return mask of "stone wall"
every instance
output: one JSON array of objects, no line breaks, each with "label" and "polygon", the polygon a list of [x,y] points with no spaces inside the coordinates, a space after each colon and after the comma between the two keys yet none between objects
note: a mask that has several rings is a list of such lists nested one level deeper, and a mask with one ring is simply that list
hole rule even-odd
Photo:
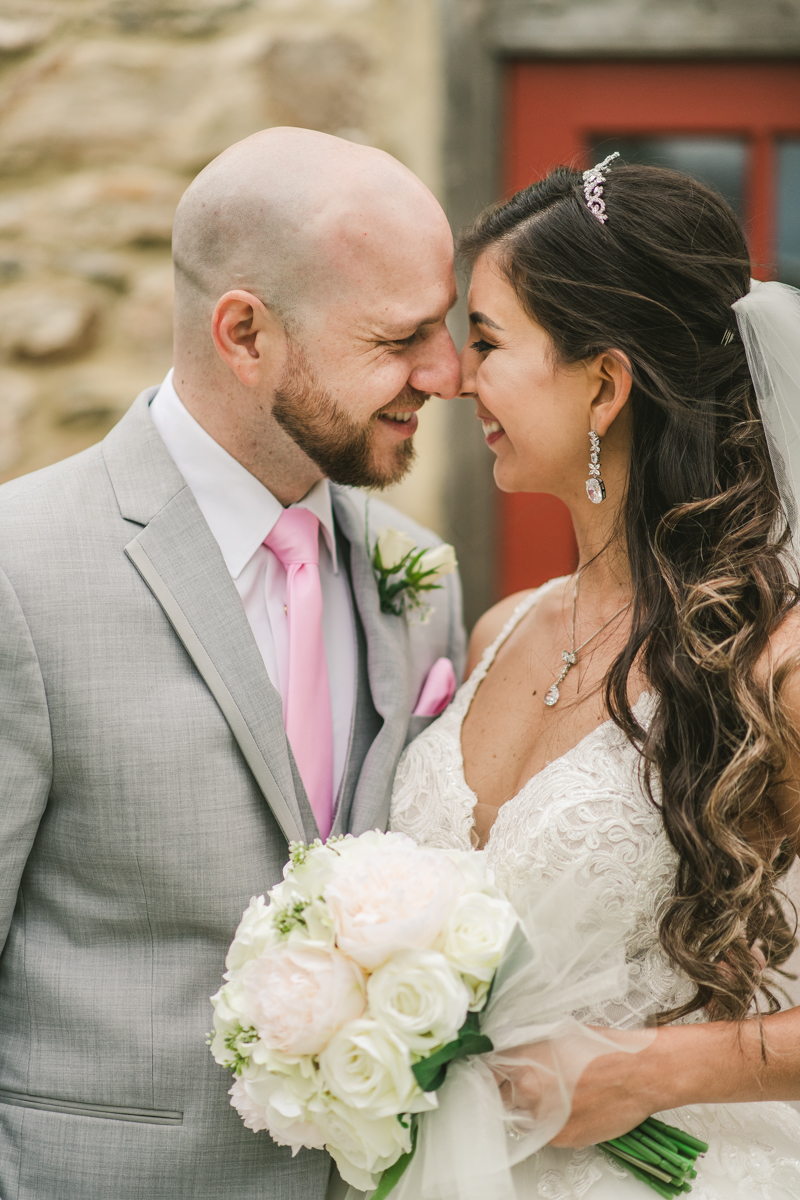
[{"label": "stone wall", "polygon": [[800,0],[490,0],[492,17],[490,35],[494,46],[505,53],[530,52],[542,54],[597,56],[700,55],[707,57],[764,55],[777,56],[797,54],[800,49]]},{"label": "stone wall", "polygon": [[[435,0],[1,0],[0,5],[0,479],[6,479],[74,453],[102,437],[143,387],[159,382],[171,364],[171,219],[177,201],[192,176],[230,143],[268,125],[289,124],[315,128],[385,148],[440,192],[440,64]],[[420,426],[421,464],[397,492],[398,503],[423,520],[440,525],[435,445],[442,415],[432,408]]]}]

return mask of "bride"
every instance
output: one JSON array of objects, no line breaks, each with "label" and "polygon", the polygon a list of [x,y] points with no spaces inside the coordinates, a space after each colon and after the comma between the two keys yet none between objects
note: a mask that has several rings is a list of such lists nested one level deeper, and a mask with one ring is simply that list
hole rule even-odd
[{"label": "bride", "polygon": [[[657,1022],[655,1039],[637,1054],[610,1053],[593,1061],[577,1083],[570,1119],[555,1139],[513,1172],[519,1198],[652,1200],[653,1193],[592,1148],[655,1113],[712,1144],[692,1189],[697,1200],[789,1200],[800,1196],[800,1114],[781,1101],[800,1099],[800,1009],[779,1012],[779,969],[795,942],[779,901],[780,880],[800,847],[800,613],[790,551],[791,463],[781,459],[779,401],[786,368],[772,369],[761,333],[791,315],[794,329],[783,350],[800,360],[800,295],[778,284],[750,285],[748,251],[733,212],[715,193],[678,173],[607,162],[582,176],[561,168],[482,217],[462,242],[473,271],[469,300],[471,335],[462,355],[464,394],[475,398],[500,489],[555,494],[571,509],[580,554],[577,573],[500,602],[480,619],[472,637],[468,677],[449,709],[406,749],[393,796],[391,828],[436,847],[485,847],[499,887],[514,901],[534,882],[546,888],[568,869],[598,882],[609,916],[627,918],[628,991],[623,997],[580,1012],[581,1022],[626,1030]],[[513,1086],[516,1106],[536,1105],[522,1075]]]}]

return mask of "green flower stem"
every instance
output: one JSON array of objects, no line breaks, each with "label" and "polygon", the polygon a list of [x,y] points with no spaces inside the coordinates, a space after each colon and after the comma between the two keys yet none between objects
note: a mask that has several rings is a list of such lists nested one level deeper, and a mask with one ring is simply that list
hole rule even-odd
[{"label": "green flower stem", "polygon": [[691,1167],[693,1160],[686,1157],[671,1147],[666,1147],[638,1128],[630,1132],[628,1136],[654,1152],[659,1154],[679,1169],[684,1171]]},{"label": "green flower stem", "polygon": [[662,1165],[660,1161],[645,1151],[641,1151],[636,1146],[632,1147],[624,1138],[617,1138],[602,1144],[604,1148],[607,1146],[612,1148],[617,1155],[633,1163],[657,1178],[669,1183],[674,1182],[674,1171],[670,1170],[670,1165],[666,1163]]},{"label": "green flower stem", "polygon": [[707,1153],[709,1149],[708,1144],[679,1129],[668,1125],[653,1117],[649,1117],[642,1124],[653,1127],[665,1135],[671,1137],[673,1141],[681,1142],[691,1149],[695,1151],[695,1155]]},{"label": "green flower stem", "polygon": [[630,1132],[646,1137],[656,1144],[685,1158],[690,1162],[694,1162],[697,1156],[697,1151],[691,1149],[683,1143],[677,1141],[662,1132],[653,1125],[644,1122],[634,1130]]},{"label": "green flower stem", "polygon": [[600,1149],[660,1195],[671,1197],[692,1191],[689,1181],[697,1176],[694,1164],[698,1156],[708,1150],[707,1144],[654,1118],[649,1118],[634,1129],[619,1137],[599,1144]]},{"label": "green flower stem", "polygon": [[658,1194],[668,1200],[680,1194],[683,1188],[668,1182],[663,1182],[641,1169],[630,1156],[622,1154],[611,1149],[604,1143],[602,1147],[604,1153],[610,1158],[636,1178],[647,1185]]}]

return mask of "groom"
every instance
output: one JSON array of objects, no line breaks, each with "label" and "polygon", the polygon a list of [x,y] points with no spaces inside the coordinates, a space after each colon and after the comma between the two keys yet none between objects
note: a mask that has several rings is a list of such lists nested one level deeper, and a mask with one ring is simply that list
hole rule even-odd
[{"label": "groom", "polygon": [[183,197],[175,221],[175,368],[160,387],[145,391],[101,445],[0,489],[0,1044],[0,1198],[14,1200],[324,1200],[331,1162],[322,1151],[291,1153],[245,1128],[227,1101],[229,1081],[203,1044],[227,946],[248,899],[279,881],[289,840],[385,826],[394,769],[403,746],[447,699],[448,658],[459,675],[464,661],[458,579],[447,576],[427,625],[382,613],[369,553],[379,526],[394,526],[425,548],[437,539],[396,512],[350,486],[380,487],[399,479],[409,466],[417,413],[430,395],[451,396],[458,390],[457,358],[444,321],[455,295],[450,232],[441,209],[421,183],[388,155],[317,133],[286,129],[263,132],[229,149],[201,173]]}]

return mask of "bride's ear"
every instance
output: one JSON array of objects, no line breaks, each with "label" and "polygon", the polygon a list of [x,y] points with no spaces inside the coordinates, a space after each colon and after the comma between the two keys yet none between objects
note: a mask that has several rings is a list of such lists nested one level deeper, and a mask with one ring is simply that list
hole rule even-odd
[{"label": "bride's ear", "polygon": [[628,401],[632,384],[632,368],[629,358],[621,351],[612,348],[594,359],[590,367],[590,373],[595,394],[591,404],[592,429],[601,437],[605,436],[613,422]]}]

